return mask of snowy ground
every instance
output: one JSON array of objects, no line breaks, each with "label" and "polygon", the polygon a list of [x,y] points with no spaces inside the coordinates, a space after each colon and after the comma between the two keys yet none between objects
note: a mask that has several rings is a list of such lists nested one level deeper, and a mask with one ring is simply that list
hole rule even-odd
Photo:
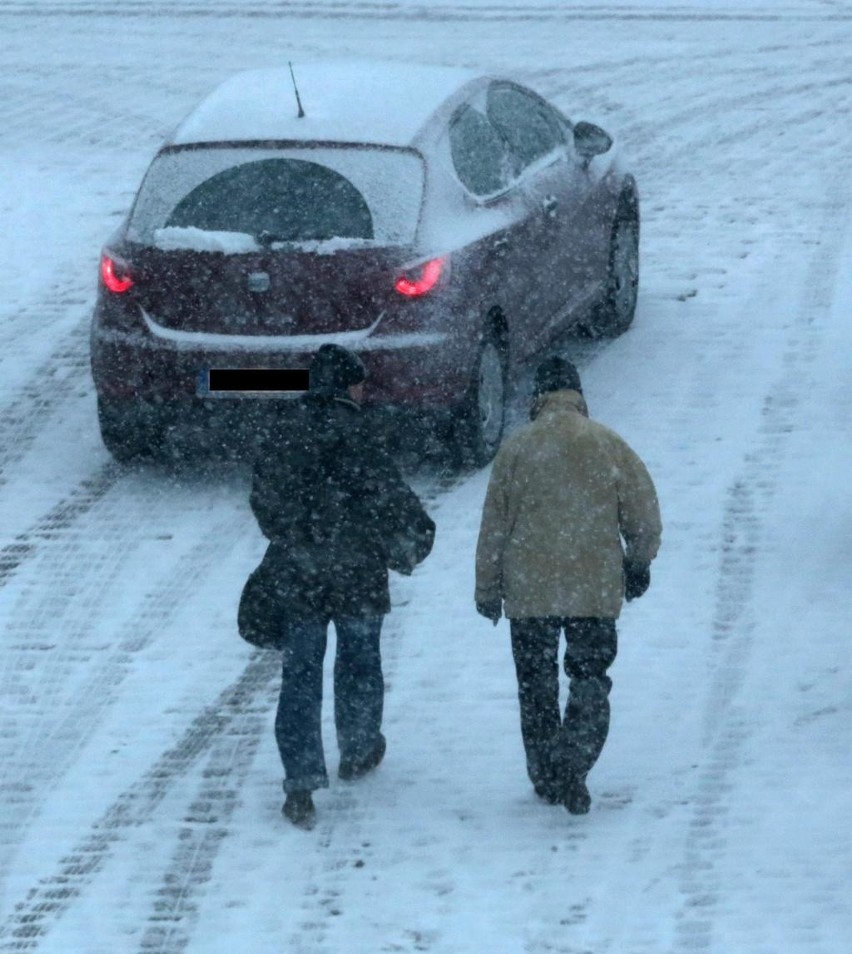
[{"label": "snowy ground", "polygon": [[[852,949],[852,683],[848,629],[852,583],[852,377],[852,4],[843,2],[588,2],[485,0],[368,3],[339,0],[180,0],[114,4],[98,0],[0,0],[0,722],[0,953],[326,954],[399,951],[597,954],[842,954]],[[394,609],[386,628],[388,758],[372,778],[319,793],[319,826],[310,834],[290,828],[280,817],[280,769],[272,735],[277,660],[252,653],[234,633],[235,599],[263,544],[248,510],[246,473],[228,466],[178,474],[112,465],[97,436],[86,339],[99,247],[121,216],[157,143],[203,92],[235,70],[308,57],[355,54],[514,71],[578,118],[597,119],[621,138],[635,168],[643,199],[643,273],[637,321],[627,336],[604,346],[574,348],[593,415],[621,432],[646,459],[660,490],[666,533],[651,592],[622,615],[610,741],[590,780],[594,810],[580,819],[536,800],[525,779],[506,623],[493,630],[472,609],[472,557],[487,471],[447,486],[427,472],[414,477],[439,525],[435,552],[411,579],[394,579]]]}]

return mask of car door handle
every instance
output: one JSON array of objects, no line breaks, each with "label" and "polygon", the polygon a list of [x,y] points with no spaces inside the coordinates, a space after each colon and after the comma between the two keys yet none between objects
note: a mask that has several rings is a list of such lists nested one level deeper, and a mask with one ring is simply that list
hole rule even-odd
[{"label": "car door handle", "polygon": [[547,215],[553,217],[559,209],[559,201],[554,195],[547,195],[542,201],[542,208]]}]

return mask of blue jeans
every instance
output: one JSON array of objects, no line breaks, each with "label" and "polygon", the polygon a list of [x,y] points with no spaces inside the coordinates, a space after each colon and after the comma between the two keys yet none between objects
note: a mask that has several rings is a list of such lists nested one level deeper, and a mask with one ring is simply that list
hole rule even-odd
[{"label": "blue jeans", "polygon": [[[284,792],[309,791],[329,785],[322,740],[323,666],[327,642],[328,621],[303,619],[284,621],[279,646],[283,652],[281,690],[275,724],[275,735],[285,772]],[[379,742],[383,711],[384,687],[380,648],[380,638],[383,616],[362,618],[334,619],[337,647],[334,668],[334,709],[337,737],[341,760],[358,760],[368,757]]]}]

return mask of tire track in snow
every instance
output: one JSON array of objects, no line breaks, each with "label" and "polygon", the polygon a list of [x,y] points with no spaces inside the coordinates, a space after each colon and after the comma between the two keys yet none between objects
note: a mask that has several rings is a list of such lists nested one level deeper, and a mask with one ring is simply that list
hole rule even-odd
[{"label": "tire track in snow", "polygon": [[[823,93],[828,90],[847,88],[852,85],[852,81],[847,73],[834,79],[792,84],[779,84],[741,96],[731,96],[719,98],[709,103],[701,102],[678,112],[667,118],[667,122],[682,126],[697,120],[705,120],[712,125],[716,113],[723,112],[733,116],[734,109],[738,112],[744,108],[769,101],[776,103],[781,99],[815,93]],[[631,148],[654,143],[658,140],[658,134],[642,123],[641,126],[630,127],[624,131],[625,138],[629,137]],[[680,148],[683,153],[702,145],[712,145],[733,140],[720,136],[715,129],[712,135],[707,135],[704,139],[691,141]],[[753,124],[753,134],[764,130],[781,128],[775,114],[769,114],[765,121]],[[785,125],[792,119],[785,114]],[[708,114],[708,104],[712,111]]]},{"label": "tire track in snow", "polygon": [[[604,22],[610,21],[689,22],[846,22],[852,20],[852,14],[841,8],[774,12],[767,10],[754,11],[653,8],[638,6],[624,6],[617,9],[601,9],[595,6],[525,5],[496,4],[490,7],[482,6],[387,3],[345,2],[329,4],[304,2],[291,3],[280,0],[256,1],[250,8],[231,2],[187,3],[170,4],[157,0],[137,4],[130,8],[83,0],[76,4],[39,6],[39,15],[46,17],[78,17],[107,16],[125,18],[139,17],[260,19],[288,17],[302,20],[317,19],[396,19],[449,22],[460,21],[581,21]],[[0,5],[0,15],[32,16],[32,9],[18,0],[4,0]]]},{"label": "tire track in snow", "polygon": [[[603,106],[605,112],[615,110],[623,114],[626,107],[623,103],[613,101],[603,90],[620,90],[622,83],[628,84],[631,100],[635,101],[637,92],[647,87],[653,91],[655,108],[671,103],[683,103],[683,94],[678,85],[685,71],[707,68],[705,83],[718,82],[727,93],[734,73],[745,84],[750,84],[756,76],[777,79],[777,61],[780,53],[795,53],[799,71],[806,72],[815,68],[815,63],[803,64],[800,59],[805,52],[822,54],[831,49],[848,50],[846,39],[821,39],[812,41],[783,44],[775,43],[757,47],[749,53],[749,61],[743,66],[743,50],[737,47],[717,48],[707,53],[696,52],[654,56],[653,70],[648,69],[648,56],[636,56],[623,59],[606,59],[570,67],[536,69],[525,72],[530,82],[547,84],[546,96],[558,96],[577,89],[583,91],[583,103],[593,102]],[[631,111],[636,119],[641,119],[644,113],[634,106]],[[734,61],[733,70],[725,64]],[[708,91],[712,95],[719,95],[713,89]],[[568,108],[568,116],[576,111]]]},{"label": "tire track in snow", "polygon": [[[50,419],[73,396],[86,393],[93,387],[89,369],[88,344],[88,322],[76,326],[49,356],[34,369],[11,402],[0,407],[0,489],[8,482],[7,471],[24,459]],[[63,299],[51,297],[45,304],[46,310],[58,313],[67,309],[69,303]],[[41,315],[44,309],[40,306],[26,311],[38,311]]]},{"label": "tire track in snow", "polygon": [[714,907],[724,892],[715,868],[725,848],[726,802],[731,777],[741,761],[743,745],[750,733],[748,713],[738,700],[751,653],[756,622],[751,604],[755,564],[761,543],[763,514],[774,493],[789,434],[799,418],[800,399],[796,383],[807,378],[805,370],[816,356],[821,327],[818,319],[830,313],[852,198],[848,182],[852,167],[848,160],[837,164],[845,172],[836,178],[840,185],[827,204],[820,234],[833,237],[832,247],[819,249],[813,254],[801,294],[803,299],[784,354],[782,379],[767,395],[762,408],[762,420],[755,449],[746,456],[742,474],[730,488],[722,526],[722,552],[712,633],[718,659],[705,714],[706,763],[699,778],[694,810],[686,838],[682,866],[681,892],[684,896],[676,924],[673,954],[713,949]]},{"label": "tire track in snow", "polygon": [[[61,859],[55,872],[39,881],[16,906],[13,913],[0,928],[0,953],[15,954],[37,950],[42,939],[102,870],[126,831],[149,821],[164,798],[206,753],[226,734],[232,735],[239,745],[245,745],[245,737],[256,733],[257,716],[256,699],[277,672],[268,654],[257,654],[249,663],[238,679],[195,717],[175,746],[164,753],[141,778],[128,787],[92,826],[70,853]],[[212,759],[207,772],[214,772],[229,765],[214,765]],[[215,749],[221,757],[227,758],[228,747]]]},{"label": "tire track in snow", "polygon": [[[243,512],[218,520],[193,547],[191,540],[173,553],[169,565],[150,584],[126,620],[113,633],[105,626],[107,601],[116,597],[111,588],[144,546],[156,548],[154,567],[159,567],[164,555],[157,540],[172,540],[171,533],[159,534],[156,527],[173,528],[176,504],[157,484],[146,484],[144,473],[133,484],[133,474],[110,462],[95,478],[83,482],[83,491],[56,506],[46,518],[4,550],[5,572],[0,583],[6,583],[23,558],[40,558],[37,577],[24,580],[8,610],[4,666],[0,691],[5,699],[27,703],[7,711],[6,731],[0,742],[0,757],[13,784],[7,787],[13,803],[23,791],[28,804],[38,787],[48,789],[88,737],[139,652],[187,599],[187,595],[217,561],[217,547],[209,545],[211,539],[237,540],[247,527]],[[16,835],[24,818],[18,805],[4,821],[3,830]],[[205,507],[207,498],[193,493],[188,506],[179,507],[182,519]],[[122,485],[125,493],[108,494],[123,473],[130,479]],[[93,510],[92,519],[82,526],[75,526],[81,517]]]},{"label": "tire track in snow", "polygon": [[[16,351],[21,348],[20,339],[28,334],[34,325],[42,332],[55,326],[61,321],[85,306],[91,307],[93,286],[96,275],[93,270],[90,281],[58,284],[50,287],[45,295],[36,302],[22,307],[16,307],[17,303],[12,298],[12,308],[8,298],[3,301],[0,313],[2,320],[2,338],[0,342],[2,349],[2,362],[17,360]],[[69,338],[80,338],[81,354],[85,353],[82,347],[82,337],[88,330],[88,316],[70,331],[66,329],[60,333],[64,336],[57,344],[58,349],[69,347]],[[0,124],[4,118],[0,113]]]},{"label": "tire track in snow", "polygon": [[246,703],[238,719],[232,721],[214,741],[208,762],[202,774],[203,780],[180,828],[168,867],[164,870],[160,885],[155,891],[154,911],[149,917],[139,948],[139,954],[180,954],[190,942],[198,911],[198,894],[210,878],[222,841],[228,836],[230,819],[239,802],[240,792],[253,762],[263,734],[268,728],[268,714],[277,690],[278,656],[257,653],[258,663],[264,663],[267,680],[260,680],[251,702]]},{"label": "tire track in snow", "polygon": [[120,466],[110,461],[86,479],[27,530],[19,534],[9,543],[0,548],[0,590],[4,587],[23,564],[33,558],[45,543],[51,542],[60,537],[95,506],[117,483],[121,474]]},{"label": "tire track in snow", "polygon": [[[852,85],[849,74],[852,57],[847,57],[838,62],[833,61],[825,67],[841,74],[830,80],[823,78],[817,81],[777,83],[777,64],[771,63],[745,71],[751,92],[744,94],[730,94],[730,77],[719,75],[720,91],[712,89],[698,97],[691,98],[688,106],[683,107],[683,96],[675,93],[666,98],[655,97],[654,104],[655,113],[667,102],[679,107],[662,118],[655,114],[651,120],[644,118],[645,109],[642,104],[632,107],[630,113],[638,117],[619,126],[619,139],[629,146],[631,161],[658,161],[661,143],[664,147],[671,138],[672,130],[693,124],[698,120],[714,128],[714,133],[701,140],[691,139],[680,146],[680,151],[687,152],[700,147],[733,140],[718,134],[718,118],[721,113],[736,122],[741,109],[770,102],[775,107],[762,122],[753,124],[753,133],[788,126],[794,118],[785,113],[783,124],[779,122],[777,102],[794,95],[819,93]],[[580,99],[586,108],[597,106],[607,112],[624,110],[620,104],[616,105],[606,94],[602,94],[600,84],[565,82],[554,76],[542,80],[543,91],[559,105],[570,94],[573,102],[563,104],[569,114],[583,111],[572,107]],[[670,78],[656,70],[650,89],[656,89],[658,82],[666,86],[668,77],[673,82],[682,75],[682,70],[670,69]],[[770,80],[772,85],[753,90],[753,84],[763,78]],[[644,86],[641,81],[632,83],[633,99]],[[645,147],[653,147],[653,152],[644,157],[641,151]],[[665,128],[665,136],[661,135],[660,128]],[[693,57],[683,59],[691,64]]]},{"label": "tire track in snow", "polygon": [[[139,523],[139,511],[119,500],[99,519],[95,545],[88,550],[75,539],[49,553],[43,575],[51,580],[50,588],[36,585],[25,591],[5,632],[10,639],[0,692],[4,698],[19,702],[8,710],[4,733],[0,740],[0,756],[8,782],[0,786],[4,814],[0,830],[0,883],[13,851],[40,808],[40,794],[52,790],[100,725],[122,682],[132,672],[136,656],[163,630],[219,557],[209,539],[236,539],[246,520],[241,514],[219,522],[194,546],[176,555],[150,587],[115,635],[105,631],[96,621],[106,616],[104,604],[139,546],[122,546],[122,559],[102,539],[133,539]],[[32,671],[38,674],[37,686],[29,688],[27,681]],[[78,670],[84,671],[82,681],[75,678]],[[61,643],[56,638],[57,628],[62,632]]]},{"label": "tire track in snow", "polygon": [[[95,95],[82,92],[64,76],[59,84],[54,77],[38,78],[38,85],[34,86],[31,79],[22,83],[18,77],[7,77],[0,84],[0,102],[8,104],[0,113],[4,121],[2,138],[12,144],[28,143],[36,136],[41,147],[63,146],[70,142],[84,143],[89,153],[93,148],[121,150],[131,141],[136,152],[149,151],[156,147],[168,130],[163,128],[163,118],[135,111],[126,103],[111,112],[105,112],[103,100]],[[103,155],[85,159],[91,164],[92,171],[104,168]]]}]

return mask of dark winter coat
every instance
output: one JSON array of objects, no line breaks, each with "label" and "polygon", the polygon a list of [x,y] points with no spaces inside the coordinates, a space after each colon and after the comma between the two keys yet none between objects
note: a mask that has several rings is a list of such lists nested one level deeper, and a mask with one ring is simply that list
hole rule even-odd
[{"label": "dark winter coat", "polygon": [[344,397],[310,391],[289,416],[283,417],[264,443],[254,467],[251,506],[264,535],[271,541],[264,561],[275,580],[282,613],[297,618],[371,617],[389,612],[388,567],[407,574],[430,553],[436,527],[394,463],[366,427],[360,406]]}]

